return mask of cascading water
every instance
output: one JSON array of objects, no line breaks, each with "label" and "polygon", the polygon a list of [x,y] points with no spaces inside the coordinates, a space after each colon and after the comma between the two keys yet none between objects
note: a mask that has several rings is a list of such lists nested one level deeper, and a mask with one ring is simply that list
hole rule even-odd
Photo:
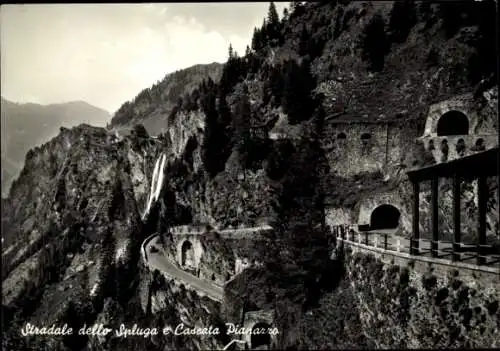
[{"label": "cascading water", "polygon": [[164,168],[166,160],[166,155],[164,154],[163,153],[162,157],[159,175],[158,176],[157,183],[154,200],[157,201],[158,199],[162,188],[164,175]]},{"label": "cascading water", "polygon": [[159,195],[162,185],[163,180],[164,166],[167,155],[161,154],[156,161],[152,179],[151,182],[150,193],[148,199],[147,205],[141,219],[144,219],[149,212],[151,207],[152,203],[158,199]]}]

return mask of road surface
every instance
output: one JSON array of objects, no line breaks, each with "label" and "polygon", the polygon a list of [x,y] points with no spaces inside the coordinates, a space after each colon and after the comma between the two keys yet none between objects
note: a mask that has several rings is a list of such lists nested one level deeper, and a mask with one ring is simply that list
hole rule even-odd
[{"label": "road surface", "polygon": [[199,278],[183,270],[178,267],[168,259],[163,250],[154,253],[150,251],[152,246],[154,245],[159,249],[160,246],[157,243],[157,237],[155,237],[147,243],[145,247],[147,260],[147,263],[151,269],[156,269],[174,278],[181,280],[186,285],[188,285],[195,290],[205,294],[212,299],[219,301],[223,301],[223,288],[205,280]]}]

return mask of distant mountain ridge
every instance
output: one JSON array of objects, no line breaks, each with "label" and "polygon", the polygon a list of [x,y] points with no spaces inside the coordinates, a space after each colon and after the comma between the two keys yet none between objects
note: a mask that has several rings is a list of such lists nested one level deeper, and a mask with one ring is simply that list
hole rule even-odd
[{"label": "distant mountain ridge", "polygon": [[214,62],[209,64],[199,64],[167,74],[163,79],[150,87],[143,90],[132,100],[126,102],[117,110],[112,119],[111,126],[118,129],[127,129],[134,125],[139,123],[144,125],[149,134],[156,135],[166,131],[168,123],[168,117],[178,109],[191,103],[190,98],[191,93],[196,89],[203,80],[209,78],[218,83],[222,74],[223,64]]},{"label": "distant mountain ridge", "polygon": [[111,116],[109,112],[101,108],[92,105],[84,101],[74,101],[44,105],[35,103],[16,103],[1,97],[1,126],[2,130],[1,139],[2,150],[1,154],[2,168],[2,196],[6,195],[12,181],[22,169],[26,153],[31,149],[48,141],[59,133],[60,127],[70,128],[83,123],[104,127],[109,121]]}]

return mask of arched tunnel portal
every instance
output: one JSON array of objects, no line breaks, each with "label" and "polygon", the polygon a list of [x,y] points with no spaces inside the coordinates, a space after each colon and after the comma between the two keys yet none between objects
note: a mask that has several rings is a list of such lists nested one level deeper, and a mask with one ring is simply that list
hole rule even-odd
[{"label": "arched tunnel portal", "polygon": [[183,266],[194,267],[194,249],[192,244],[189,240],[185,240],[182,245],[181,252],[181,265]]},{"label": "arched tunnel portal", "polygon": [[388,204],[384,204],[377,207],[372,211],[370,219],[370,230],[390,229],[394,229],[398,227],[401,214],[399,210],[394,206]]},{"label": "arched tunnel portal", "polygon": [[268,323],[262,322],[258,322],[252,327],[251,344],[251,349],[267,349],[271,347],[271,337],[270,333],[271,327]]}]

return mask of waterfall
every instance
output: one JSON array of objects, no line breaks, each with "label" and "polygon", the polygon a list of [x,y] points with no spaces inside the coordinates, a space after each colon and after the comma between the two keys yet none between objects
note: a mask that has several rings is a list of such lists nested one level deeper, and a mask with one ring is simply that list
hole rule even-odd
[{"label": "waterfall", "polygon": [[150,208],[152,204],[155,187],[157,180],[160,162],[160,160],[163,156],[163,153],[156,161],[154,170],[151,182],[150,191],[150,193],[148,199],[147,205],[144,212],[142,216],[142,219],[146,218],[145,217],[149,212]]},{"label": "waterfall", "polygon": [[152,179],[150,189],[150,193],[148,199],[147,205],[141,219],[144,219],[149,212],[153,203],[153,201],[157,201],[160,195],[161,190],[163,185],[164,173],[165,164],[167,159],[166,154],[161,154],[156,161]]},{"label": "waterfall", "polygon": [[157,182],[154,200],[157,201],[158,199],[162,188],[164,175],[164,168],[166,160],[166,156],[167,155],[163,154],[159,173]]}]

